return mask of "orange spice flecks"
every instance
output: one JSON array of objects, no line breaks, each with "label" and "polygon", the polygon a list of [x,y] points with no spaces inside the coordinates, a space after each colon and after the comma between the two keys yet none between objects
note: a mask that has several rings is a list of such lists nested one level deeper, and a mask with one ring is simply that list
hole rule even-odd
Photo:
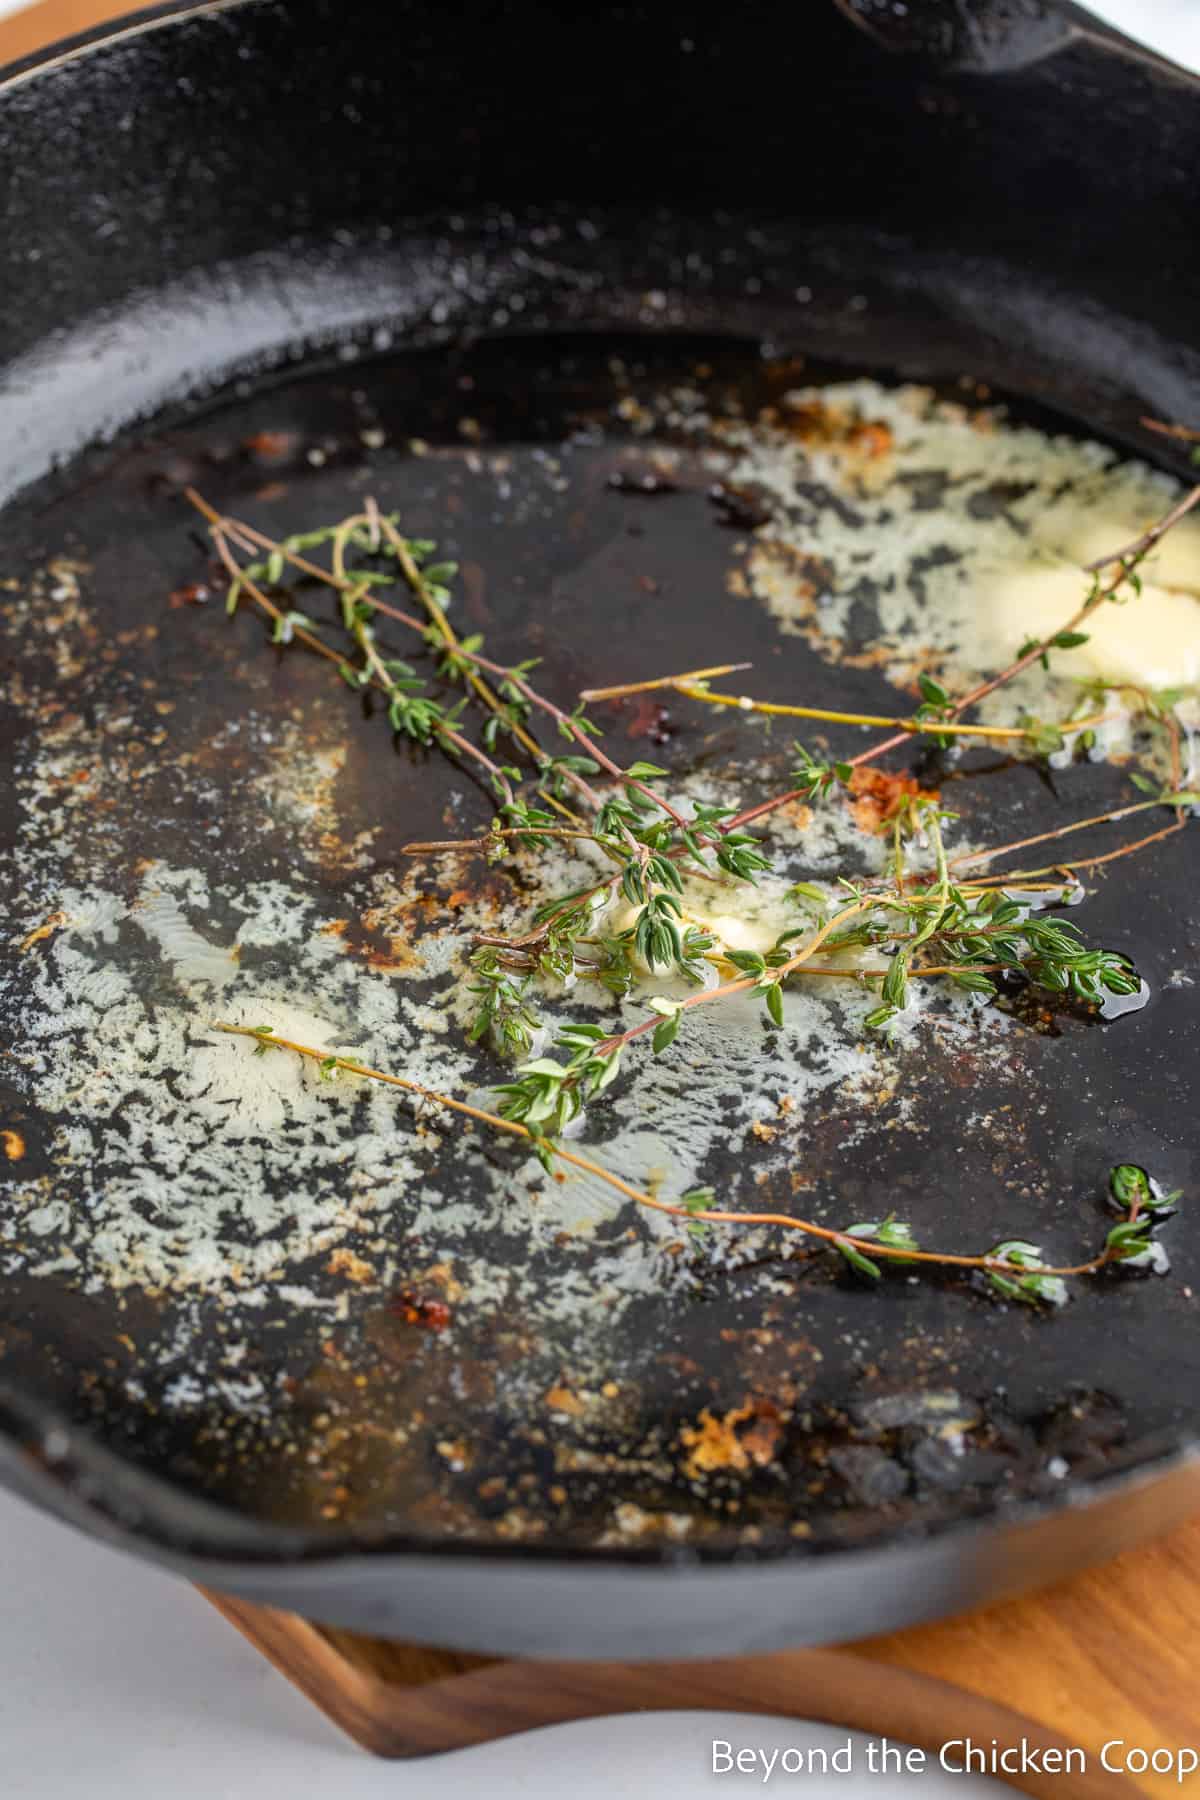
[{"label": "orange spice flecks", "polygon": [[365,1284],[373,1278],[375,1272],[373,1266],[348,1248],[341,1247],[332,1251],[326,1268],[330,1274],[346,1276],[350,1281],[360,1284]]},{"label": "orange spice flecks", "polygon": [[745,1403],[718,1418],[707,1408],[702,1409],[695,1427],[685,1426],[680,1429],[680,1441],[688,1452],[683,1464],[684,1474],[694,1479],[717,1470],[745,1471],[752,1463],[763,1467],[774,1459],[782,1431],[782,1414],[772,1402],[763,1398],[748,1396]]},{"label": "orange spice flecks", "polygon": [[778,421],[805,443],[821,448],[846,450],[865,460],[874,460],[886,455],[893,449],[893,431],[884,421],[863,419],[853,410],[829,404],[826,400],[807,398],[790,403]]},{"label": "orange spice flecks", "polygon": [[873,833],[890,824],[907,800],[918,796],[937,798],[936,790],[922,789],[917,781],[909,775],[897,774],[868,765],[861,765],[853,770],[849,785],[850,791],[856,797],[850,808],[860,829],[867,833]]},{"label": "orange spice flecks", "polygon": [[767,1466],[774,1458],[778,1449],[783,1429],[783,1417],[778,1408],[771,1400],[757,1399],[752,1404],[753,1421],[748,1429],[740,1435],[742,1447],[748,1452],[753,1462],[760,1466]]},{"label": "orange spice flecks", "polygon": [[264,429],[242,440],[242,448],[253,456],[269,460],[279,459],[289,454],[297,442],[295,434],[282,430]]},{"label": "orange spice flecks", "polygon": [[4,1153],[9,1161],[18,1161],[24,1156],[26,1149],[25,1141],[21,1134],[12,1128],[0,1131],[0,1143],[3,1147]]},{"label": "orange spice flecks", "polygon": [[391,937],[386,951],[379,947],[367,947],[364,952],[366,963],[382,974],[412,974],[421,968],[420,959],[407,940],[401,937]]},{"label": "orange spice flecks", "polygon": [[890,427],[881,421],[862,421],[849,432],[849,441],[853,448],[872,460],[888,454],[893,447],[893,435]]},{"label": "orange spice flecks", "polygon": [[451,1324],[452,1309],[446,1302],[416,1294],[411,1290],[405,1289],[400,1291],[389,1304],[388,1310],[408,1323],[436,1333],[444,1330]]},{"label": "orange spice flecks", "polygon": [[580,1416],[585,1410],[584,1404],[578,1395],[561,1383],[550,1388],[544,1396],[546,1405],[553,1411],[574,1416]]},{"label": "orange spice flecks", "polygon": [[684,1463],[685,1474],[693,1478],[720,1469],[744,1470],[749,1464],[749,1454],[739,1440],[735,1426],[751,1418],[752,1408],[746,1406],[729,1411],[719,1419],[707,1408],[702,1409],[695,1427],[685,1426],[680,1429],[680,1439],[688,1453]]},{"label": "orange spice flecks", "polygon": [[21,952],[28,952],[39,942],[49,938],[58,929],[67,924],[67,916],[62,910],[56,910],[39,926],[34,929],[21,941],[20,948]]},{"label": "orange spice flecks", "polygon": [[442,1262],[431,1265],[424,1273],[423,1279],[440,1287],[448,1300],[453,1301],[461,1300],[464,1294],[464,1287],[455,1277],[449,1264]]}]

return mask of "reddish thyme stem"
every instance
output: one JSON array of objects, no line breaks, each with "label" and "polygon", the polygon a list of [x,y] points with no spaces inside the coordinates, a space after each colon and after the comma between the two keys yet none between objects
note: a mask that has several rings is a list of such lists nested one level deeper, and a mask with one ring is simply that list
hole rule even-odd
[{"label": "reddish thyme stem", "polygon": [[[231,577],[263,613],[274,621],[281,621],[287,617],[285,611],[272,602],[238,565],[229,548],[224,521],[214,513],[211,536],[218,555]],[[499,765],[482,750],[444,721],[436,720],[431,727],[435,734],[462,757],[477,763],[510,802],[514,797],[512,787]],[[298,625],[292,628],[292,637],[342,670],[347,659],[306,628]],[[386,695],[391,692],[391,685],[377,653],[365,645],[371,674],[370,684]],[[208,516],[210,511],[191,490],[186,490]]]},{"label": "reddish thyme stem", "polygon": [[1084,565],[1085,570],[1090,573],[1098,572],[1118,562],[1126,565],[1121,575],[1115,579],[1103,597],[1107,599],[1136,563],[1140,562],[1169,531],[1200,502],[1200,483],[1197,483],[1164,515],[1131,542]]},{"label": "reddish thyme stem", "polygon": [[1008,888],[1013,882],[1032,880],[1058,873],[1066,875],[1090,870],[1121,859],[1184,829],[1188,821],[1186,815],[1176,819],[1169,825],[1110,851],[1093,857],[1060,862],[1037,870],[1016,870],[978,878],[981,885],[989,884]]},{"label": "reddish thyme stem", "polygon": [[[503,703],[477,672],[483,670],[512,685],[532,705],[545,713],[615,780],[636,789],[681,828],[688,822],[671,803],[641,779],[628,775],[571,716],[535,688],[517,671],[462,645],[438,603],[428,593],[427,586],[400,532],[376,507],[347,519],[334,543],[334,569],[324,569],[242,521],[223,518],[191,487],[184,490],[187,498],[208,520],[215,534],[244,540],[283,557],[304,573],[329,585],[350,598],[365,597],[373,610],[428,638],[429,624],[365,591],[345,573],[342,559],[347,536],[359,525],[376,526],[391,544],[404,577],[428,609],[433,626],[453,655],[471,666],[467,679],[491,711],[510,725],[514,735],[540,765],[548,761],[545,750],[519,723],[509,721]],[[222,557],[228,570],[274,618],[283,613],[249,583],[228,554]],[[579,771],[563,770],[563,775],[595,809],[601,805],[600,797]],[[296,627],[295,637],[337,663],[344,660],[308,632]]]},{"label": "reddish thyme stem", "polygon": [[[1128,817],[1161,806],[1161,800],[1148,800],[1134,803],[1064,825],[1054,829],[988,849],[963,853],[951,859],[949,865],[951,870],[982,862],[990,862],[999,856],[1061,838],[1088,828],[1120,821]],[[1061,868],[1071,864],[1060,864]]]},{"label": "reddish thyme stem", "polygon": [[1184,443],[1200,443],[1200,431],[1180,424],[1166,422],[1144,415],[1139,422],[1145,428],[1165,437]]},{"label": "reddish thyme stem", "polygon": [[[696,1209],[654,1197],[591,1159],[542,1139],[524,1125],[441,1093],[411,1079],[379,1070],[355,1060],[258,1029],[217,1021],[212,1029],[255,1040],[259,1047],[286,1050],[325,1066],[404,1090],[426,1102],[533,1144],[542,1141],[555,1159],[597,1179],[640,1206],[696,1224],[767,1225],[798,1232],[836,1248],[849,1246],[867,1257],[995,1273],[1018,1279],[1030,1273],[1027,1267],[994,1256],[905,1250],[785,1213],[736,1211],[714,1208]],[[1115,1258],[1108,1248],[1095,1257],[1068,1267],[1038,1267],[1036,1273],[1043,1277],[1069,1277],[1095,1272]]]},{"label": "reddish thyme stem", "polygon": [[1096,573],[1116,563],[1119,569],[1108,584],[1093,591],[1071,617],[1054,631],[1019,657],[1006,669],[979,684],[954,704],[951,715],[955,718],[1038,661],[1054,647],[1056,639],[1064,633],[1072,631],[1103,603],[1111,599],[1161,538],[1200,502],[1200,482],[1192,488],[1164,515],[1131,543],[1084,566],[1085,572]]}]

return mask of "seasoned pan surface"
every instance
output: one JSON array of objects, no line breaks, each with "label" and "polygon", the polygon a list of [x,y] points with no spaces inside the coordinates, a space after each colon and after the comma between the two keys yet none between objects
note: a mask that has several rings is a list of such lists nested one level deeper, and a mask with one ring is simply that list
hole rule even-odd
[{"label": "seasoned pan surface", "polygon": [[[25,1151],[10,1166],[7,1368],[182,1484],[267,1520],[439,1540],[779,1546],[849,1542],[1046,1490],[1125,1444],[1190,1429],[1194,1238],[1185,1212],[1170,1231],[1171,1277],[1102,1276],[1052,1319],[986,1298],[971,1275],[892,1280],[871,1292],[834,1258],[801,1258],[772,1231],[720,1235],[700,1244],[579,1180],[554,1182],[533,1161],[385,1094],[361,1095],[211,1032],[219,1016],[351,1048],[365,1060],[469,1093],[503,1072],[458,1041],[463,947],[554,891],[543,868],[404,857],[406,841],[470,833],[490,805],[457,765],[404,749],[317,662],[267,648],[254,620],[223,621],[219,580],[177,489],[186,480],[280,535],[350,511],[365,491],[462,562],[461,627],[481,629],[501,661],[536,654],[551,691],[745,655],[782,691],[848,709],[895,710],[896,696],[864,655],[835,664],[738,591],[752,541],[712,478],[720,437],[687,425],[689,406],[720,422],[762,411],[802,374],[734,345],[551,340],[405,358],[273,387],[105,457],[15,514],[5,606],[17,676],[8,797],[10,1108]],[[1193,849],[1187,835],[1146,854],[1134,880],[1101,880],[1081,915],[1094,940],[1131,954],[1153,991],[1145,1010],[1106,1024],[1081,1010],[940,1008],[891,1049],[864,1045],[858,995],[798,998],[783,1035],[736,1009],[672,1057],[640,1066],[588,1124],[613,1167],[640,1180],[704,1182],[755,1211],[807,1210],[822,1223],[901,1212],[927,1244],[1031,1239],[1068,1261],[1106,1226],[1108,1166],[1131,1160],[1186,1188],[1190,1173]],[[981,750],[921,776],[953,798],[965,842],[1027,835],[1126,798],[1124,770],[1085,764],[1054,777]],[[786,784],[790,740],[655,696],[601,712],[611,737],[725,793]],[[866,867],[871,841],[830,814],[784,830],[785,868],[799,879]]]}]

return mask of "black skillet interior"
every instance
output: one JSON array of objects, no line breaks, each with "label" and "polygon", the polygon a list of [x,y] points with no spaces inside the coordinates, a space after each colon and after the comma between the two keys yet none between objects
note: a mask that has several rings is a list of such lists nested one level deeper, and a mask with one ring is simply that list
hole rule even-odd
[{"label": "black skillet interior", "polygon": [[[401,754],[314,663],[260,651],[258,626],[188,600],[212,576],[179,487],[186,481],[280,534],[347,511],[368,491],[463,562],[466,615],[502,658],[536,652],[552,691],[727,658],[736,536],[710,504],[701,466],[651,499],[613,484],[673,428],[633,436],[621,400],[689,388],[752,411],[789,385],[844,371],[992,383],[1035,419],[1064,418],[1143,450],[1139,416],[1200,417],[1192,192],[1198,124],[1194,86],[1175,71],[1067,30],[1026,67],[1011,32],[991,74],[886,53],[829,8],[742,7],[716,28],[692,7],[405,6],[381,36],[371,12],[255,1],[194,9],[12,82],[0,104],[6,222],[0,319],[6,605],[18,676],[2,720],[5,907],[25,930],[82,883],[129,909],[150,863],[200,868],[212,890],[189,918],[223,946],[246,917],[230,894],[279,882],[314,925],[349,919],[342,953],[386,987],[422,906],[380,898],[405,839],[486,814],[486,800],[440,761]],[[38,1442],[50,1418],[80,1428],[68,1465],[98,1506],[115,1508],[93,1441],[118,1451],[127,1530],[193,1555],[279,1555],[272,1599],[296,1604],[286,1559],[300,1549],[354,1569],[356,1549],[471,1549],[523,1564],[539,1559],[786,1558],[799,1600],[811,1553],[891,1544],[1047,1501],[1110,1470],[1153,1466],[1194,1434],[1196,1238],[1185,1212],[1173,1229],[1171,1281],[1106,1280],[1051,1320],[989,1303],[960,1279],[863,1288],[826,1262],[789,1267],[774,1253],[669,1256],[628,1208],[567,1239],[491,1204],[504,1153],[395,1128],[415,1175],[457,1219],[434,1231],[405,1203],[345,1234],[307,1240],[280,1194],[266,1226],[231,1211],[221,1226],[227,1255],[275,1237],[281,1270],[248,1310],[233,1293],[113,1284],[94,1246],[96,1193],[149,1165],[160,1183],[129,1204],[169,1236],[171,1157],[115,1106],[81,1164],[63,1159],[64,1100],[43,1104],[22,1060],[53,938],[10,960],[4,1002],[16,1065],[0,1082],[6,1127],[22,1136],[0,1293],[0,1338],[13,1441]],[[922,1125],[903,1148],[829,1097],[806,1116],[795,1146],[818,1217],[877,1212],[902,1198],[930,1241],[960,1240],[966,1201],[1017,1235],[1074,1247],[1101,1227],[1104,1171],[1127,1158],[1188,1189],[1195,1174],[1194,988],[1178,985],[1112,1030],[1067,1017],[998,1064],[929,1042],[898,1073]],[[1136,911],[1117,880],[1088,901],[1087,929],[1161,979],[1193,961],[1198,921],[1190,836],[1141,863]],[[1028,829],[1113,803],[1126,787],[1104,767],[1074,772],[1070,796],[976,756],[955,803]],[[893,710],[898,696],[869,668],[833,670],[749,607],[737,615],[735,653],[837,706]],[[763,749],[762,735],[675,704],[669,716],[613,714],[617,741],[679,768],[736,766]],[[771,1452],[695,1480],[679,1447],[705,1408],[721,1419],[750,1402]],[[152,1023],[183,998],[127,924],[104,952]],[[102,1011],[61,1021],[70,1066],[105,1079]],[[279,943],[243,953],[257,992],[296,994],[296,962]],[[740,1142],[714,1140],[702,1174],[736,1192],[756,1164]],[[833,1600],[825,1569],[828,1630],[894,1620],[898,1605]],[[312,1179],[336,1208],[359,1196],[335,1150]],[[309,1608],[352,1621],[370,1607],[330,1589]],[[411,1315],[431,1299],[451,1305],[452,1329],[422,1331]],[[964,1426],[966,1454],[943,1453],[947,1407]],[[777,1157],[764,1192],[780,1205],[794,1192]],[[158,1074],[187,1107],[186,1068],[167,1060]],[[615,1266],[632,1257],[654,1277],[636,1293]],[[992,1554],[992,1585],[1017,1576],[1016,1552]],[[270,810],[282,742],[292,787]],[[357,1256],[388,1277],[353,1281]]]}]

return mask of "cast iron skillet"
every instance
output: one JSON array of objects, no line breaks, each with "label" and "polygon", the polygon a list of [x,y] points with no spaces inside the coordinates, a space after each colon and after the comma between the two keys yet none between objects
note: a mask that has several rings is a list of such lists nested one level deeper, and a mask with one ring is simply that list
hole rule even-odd
[{"label": "cast iron skillet", "polygon": [[[239,756],[213,757],[179,800],[177,752],[213,743],[228,712],[343,724],[345,834],[385,818],[367,861],[386,870],[403,838],[434,823],[460,776],[384,755],[385,733],[342,712],[311,664],[264,659],[256,634],[164,597],[207,575],[178,486],[198,478],[216,501],[294,530],[371,488],[485,571],[489,639],[513,655],[536,634],[549,679],[571,692],[601,665],[613,678],[708,660],[726,648],[728,543],[700,490],[637,501],[606,484],[626,445],[587,435],[535,531],[472,507],[458,424],[467,391],[483,443],[511,447],[518,501],[545,447],[612,400],[613,355],[664,385],[699,363],[752,400],[770,399],[790,362],[952,382],[964,373],[1161,461],[1140,416],[1199,419],[1196,83],[1065,4],[744,5],[720,16],[690,5],[402,4],[380,13],[312,0],[216,0],[155,11],[11,71],[1,87],[0,484],[5,571],[22,584],[51,557],[73,556],[98,637],[93,654],[49,677],[50,726],[67,711],[97,753],[94,874],[120,887],[143,858],[219,858],[226,872],[295,875],[295,837],[246,808]],[[10,1486],[70,1521],[210,1585],[341,1624],[484,1651],[647,1656],[792,1644],[889,1628],[1047,1578],[1174,1522],[1195,1504],[1197,1238],[1186,1209],[1171,1230],[1172,1279],[1106,1281],[1049,1321],[937,1279],[869,1294],[832,1270],[791,1272],[771,1254],[651,1291],[618,1329],[626,1412],[596,1427],[512,1401],[509,1375],[575,1346],[531,1343],[499,1300],[445,1334],[417,1332],[385,1294],[352,1295],[332,1325],[273,1301],[248,1327],[218,1306],[36,1270],[15,1200],[0,1283],[2,1472]],[[955,1228],[966,1196],[1028,1235],[1100,1224],[1103,1171],[1123,1156],[1190,1190],[1196,1176],[1195,989],[1179,984],[1113,1031],[1076,1021],[1023,1038],[1021,1075],[976,1065],[965,1091],[931,1049],[912,1065],[927,1128],[916,1149],[846,1135],[835,1112],[810,1121],[818,1205],[917,1194],[931,1239]],[[1200,924],[1190,833],[1143,862],[1136,915],[1118,882],[1089,900],[1089,927],[1163,975],[1192,961]],[[682,1422],[738,1408],[749,1392],[776,1409],[771,1465],[687,1487],[671,1459]],[[23,1074],[19,987],[2,1105],[29,1148],[14,1173],[83,1206]],[[994,821],[1072,806],[1017,768],[962,786]],[[890,699],[870,671],[829,671],[791,639],[776,670],[853,705]],[[118,702],[151,745],[149,706],[166,695],[175,721],[138,785],[105,734]],[[456,1250],[456,1276],[505,1269],[518,1250],[511,1223],[482,1213]],[[543,1280],[582,1280],[640,1222],[619,1214],[602,1244],[546,1251]],[[681,714],[661,757],[737,759],[743,740]],[[1017,1142],[963,1121],[1030,1092],[1053,1099]],[[211,1382],[232,1336],[267,1405],[240,1411]],[[14,703],[0,728],[6,768],[27,774],[35,722]],[[23,920],[39,873],[7,857],[4,905]],[[334,910],[358,877],[327,864],[310,876]],[[947,1405],[967,1420],[964,1456],[939,1452]],[[429,476],[401,446],[419,432],[446,450]],[[423,1420],[404,1447],[369,1448],[416,1407]],[[488,1170],[472,1151],[453,1180],[469,1200]],[[253,446],[267,430],[294,447],[265,470]],[[26,684],[55,648],[12,645]],[[0,831],[15,842],[18,782],[6,777]],[[747,618],[748,654],[771,655],[774,628]],[[306,1276],[329,1296],[347,1291],[315,1255]],[[435,1251],[406,1246],[423,1279]]]}]

